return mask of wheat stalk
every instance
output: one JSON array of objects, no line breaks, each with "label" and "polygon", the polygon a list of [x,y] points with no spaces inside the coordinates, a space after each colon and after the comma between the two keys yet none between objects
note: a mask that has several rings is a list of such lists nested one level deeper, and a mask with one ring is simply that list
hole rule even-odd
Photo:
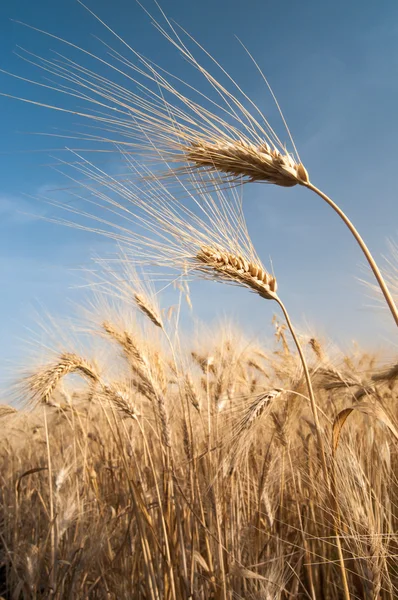
[{"label": "wheat stalk", "polygon": [[285,320],[293,339],[299,355],[307,385],[315,426],[325,480],[329,482],[328,470],[324,448],[323,436],[318,416],[318,412],[310,375],[306,359],[286,308],[276,292],[277,284],[275,277],[269,274],[260,264],[247,261],[241,254],[235,254],[219,248],[205,246],[200,249],[196,256],[198,263],[195,268],[201,270],[205,267],[215,279],[226,280],[247,287],[264,298],[274,300],[278,303],[284,315]]}]

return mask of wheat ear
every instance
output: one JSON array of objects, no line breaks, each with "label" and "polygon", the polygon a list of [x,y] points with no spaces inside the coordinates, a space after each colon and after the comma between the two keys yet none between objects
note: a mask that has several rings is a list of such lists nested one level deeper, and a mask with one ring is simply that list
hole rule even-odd
[{"label": "wheat ear", "polygon": [[397,325],[398,325],[398,311],[392,296],[376,263],[366,244],[353,224],[333,200],[310,182],[307,170],[301,163],[296,163],[288,153],[282,154],[279,150],[271,148],[267,142],[259,146],[245,141],[232,141],[221,138],[215,141],[193,141],[184,148],[183,155],[188,164],[193,165],[188,170],[202,169],[223,174],[229,182],[238,179],[249,182],[265,182],[285,187],[291,187],[298,184],[308,188],[322,198],[339,216],[350,230],[365,256],[374,274]]},{"label": "wheat ear", "polygon": [[215,271],[217,276],[232,281],[250,288],[264,298],[276,300],[277,283],[275,277],[266,272],[262,266],[248,261],[243,257],[229,252],[220,250],[214,247],[207,246],[203,246],[197,254],[196,258],[199,262],[198,270],[201,264],[205,265],[210,272]]},{"label": "wheat ear", "polygon": [[60,356],[58,361],[50,366],[28,377],[25,382],[31,394],[33,399],[45,403],[49,403],[52,395],[61,379],[65,376],[72,373],[78,373],[91,382],[99,382],[99,376],[94,367],[81,357],[73,353],[65,353]]},{"label": "wheat ear", "polygon": [[273,400],[280,396],[283,390],[278,387],[258,396],[250,405],[242,418],[238,424],[235,433],[238,435],[245,431],[249,430],[257,419],[262,415],[266,408],[270,406]]},{"label": "wheat ear", "polygon": [[244,179],[249,182],[266,182],[284,187],[290,187],[300,184],[309,182],[308,173],[301,163],[297,164],[288,153],[283,154],[275,148],[271,148],[269,144],[265,142],[258,146],[243,140],[235,141],[223,141],[207,142],[202,140],[193,142],[184,148],[184,158],[194,168],[202,168],[211,172],[220,172],[227,176],[229,180],[234,179]]},{"label": "wheat ear", "polygon": [[161,425],[162,439],[166,447],[171,447],[171,436],[168,416],[164,397],[162,391],[159,387],[158,382],[154,379],[151,368],[146,358],[141,352],[136,342],[130,333],[126,331],[120,331],[107,321],[106,321],[101,325],[108,335],[121,345],[124,353],[134,373],[138,376],[140,381],[136,385],[138,390],[146,396],[151,401],[155,400]]},{"label": "wheat ear", "polygon": [[162,329],[163,329],[163,323],[159,314],[156,309],[144,295],[135,292],[134,297],[136,304],[141,311],[143,313],[151,320],[154,325]]}]

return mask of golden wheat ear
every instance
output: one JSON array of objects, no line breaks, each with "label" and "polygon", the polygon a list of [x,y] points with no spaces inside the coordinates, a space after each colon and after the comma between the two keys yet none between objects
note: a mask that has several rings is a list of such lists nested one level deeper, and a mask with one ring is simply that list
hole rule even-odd
[{"label": "golden wheat ear", "polygon": [[198,253],[196,257],[199,262],[199,270],[202,262],[210,271],[214,270],[215,274],[232,281],[250,288],[264,298],[276,300],[277,281],[273,276],[267,273],[263,267],[257,264],[248,261],[243,257],[226,251],[222,251],[208,246],[203,246]]},{"label": "golden wheat ear", "polygon": [[163,323],[160,315],[156,308],[150,301],[147,297],[139,293],[134,293],[134,299],[137,306],[141,311],[144,314],[151,320],[154,325],[162,329],[163,329]]},{"label": "golden wheat ear", "polygon": [[252,182],[265,182],[285,187],[289,187],[309,182],[308,174],[305,168],[301,163],[297,164],[289,153],[283,154],[276,149],[272,149],[266,142],[259,146],[243,141],[232,142],[221,139],[215,142],[198,141],[192,143],[183,149],[186,162],[192,165],[191,169],[201,168],[211,172],[218,172],[226,175],[228,180],[235,179]]},{"label": "golden wheat ear", "polygon": [[49,403],[53,394],[59,383],[67,374],[78,373],[85,379],[93,383],[98,383],[100,378],[96,370],[88,361],[74,353],[63,353],[55,363],[32,375],[26,378],[25,385],[33,400],[43,403]]}]

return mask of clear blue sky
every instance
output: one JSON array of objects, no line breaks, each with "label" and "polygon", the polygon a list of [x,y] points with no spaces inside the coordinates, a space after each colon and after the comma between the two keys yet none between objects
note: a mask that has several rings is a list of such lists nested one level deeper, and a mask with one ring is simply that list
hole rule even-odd
[{"label": "clear blue sky", "polygon": [[[386,249],[386,239],[397,237],[398,221],[397,139],[398,71],[398,4],[393,0],[339,0],[332,2],[307,0],[279,3],[266,0],[200,0],[164,0],[160,3],[168,16],[182,25],[230,72],[267,115],[276,115],[263,83],[234,36],[238,36],[254,56],[270,82],[282,106],[302,158],[314,182],[330,194],[350,215],[378,259]],[[19,355],[22,338],[28,338],[37,310],[65,316],[71,313],[70,302],[82,299],[80,268],[89,266],[92,254],[106,255],[111,249],[109,242],[90,234],[49,223],[32,216],[59,217],[58,211],[29,198],[49,189],[65,187],[65,181],[50,167],[52,149],[65,147],[67,141],[30,134],[74,128],[74,118],[0,96],[0,275],[2,284],[0,298],[0,356],[4,368]],[[343,344],[353,339],[374,347],[394,339],[392,320],[367,306],[371,301],[354,277],[361,276],[362,255],[337,217],[316,197],[300,189],[284,190],[269,186],[250,185],[245,188],[245,211],[254,243],[266,265],[271,255],[282,296],[299,326],[308,323]],[[24,77],[41,78],[41,74],[12,53],[18,45],[48,57],[52,48],[71,54],[51,39],[12,22],[19,19],[96,52],[102,48],[90,33],[112,42],[112,38],[75,0],[3,0],[0,7],[0,67]],[[129,0],[87,0],[89,6],[133,47],[183,77],[193,78],[192,72],[178,57],[175,50],[162,39],[138,4]],[[253,332],[261,323],[265,334],[274,308],[249,294],[226,286],[207,283],[192,286],[195,314],[206,321],[227,314]],[[0,73],[0,91],[46,102],[47,93]],[[156,13],[152,0],[143,0],[146,7]]]}]

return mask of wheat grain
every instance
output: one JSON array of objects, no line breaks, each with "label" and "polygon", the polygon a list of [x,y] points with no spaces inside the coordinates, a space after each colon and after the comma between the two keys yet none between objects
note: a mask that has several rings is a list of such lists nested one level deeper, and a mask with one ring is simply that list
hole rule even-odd
[{"label": "wheat grain", "polygon": [[237,428],[237,433],[240,433],[251,428],[254,423],[263,413],[266,408],[270,406],[271,402],[280,396],[283,390],[279,388],[276,388],[258,396],[249,407],[245,414],[241,420]]},{"label": "wheat grain", "polygon": [[135,301],[140,310],[151,320],[154,325],[162,329],[163,329],[163,324],[161,318],[156,309],[150,302],[148,298],[139,293],[135,293],[134,296]]},{"label": "wheat grain", "polygon": [[242,256],[237,255],[208,246],[202,246],[196,257],[200,264],[204,264],[207,268],[215,272],[217,276],[245,286],[251,289],[264,298],[276,300],[277,281],[273,276],[267,273],[261,265],[249,262]]},{"label": "wheat grain", "polygon": [[99,381],[99,376],[94,367],[81,357],[72,353],[63,353],[57,362],[41,371],[26,378],[25,383],[33,399],[45,403],[49,403],[52,395],[61,379],[67,375],[73,373],[78,373],[88,380],[95,383]]},{"label": "wheat grain", "polygon": [[214,142],[201,141],[193,142],[185,148],[185,159],[192,167],[184,170],[188,171],[197,168],[212,172],[219,172],[225,174],[231,180],[237,179],[249,182],[265,182],[285,187],[289,187],[309,182],[308,173],[302,164],[297,164],[289,154],[283,154],[276,149],[272,149],[266,142],[258,146],[243,140],[237,141],[229,141],[220,139]]},{"label": "wheat grain", "polygon": [[318,359],[319,361],[323,361],[324,359],[324,353],[321,345],[319,341],[315,338],[311,338],[309,341],[309,344],[315,355]]}]

